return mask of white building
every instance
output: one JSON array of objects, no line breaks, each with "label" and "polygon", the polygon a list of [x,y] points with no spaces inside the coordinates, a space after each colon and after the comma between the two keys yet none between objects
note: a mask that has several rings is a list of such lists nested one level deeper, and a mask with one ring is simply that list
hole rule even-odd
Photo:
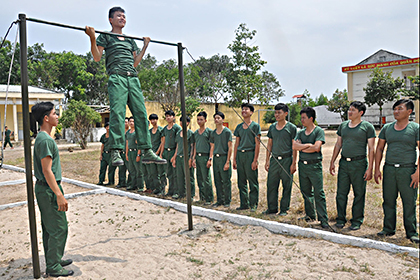
[{"label": "white building", "polygon": [[[347,87],[349,100],[354,101],[360,101],[364,102],[365,91],[362,89],[366,87],[374,68],[378,67],[383,69],[385,71],[392,71],[392,77],[395,78],[399,77],[406,80],[407,85],[411,85],[411,81],[406,78],[409,76],[414,76],[419,75],[419,57],[415,58],[411,58],[384,50],[380,50],[353,66],[348,66],[342,67],[342,72],[347,74]],[[364,119],[376,125],[379,125],[379,107],[376,105],[368,108],[366,113],[363,118]],[[392,108],[393,102],[388,102],[383,107],[382,115],[383,117],[383,122],[386,123],[394,121]],[[419,101],[415,101],[415,113],[416,122],[419,122]]]},{"label": "white building", "polygon": [[[21,85],[9,85],[6,118],[6,124],[11,131],[14,131],[14,141],[23,140],[23,123],[22,102]],[[59,106],[60,116],[62,112],[62,102],[65,97],[64,93],[59,93],[35,87],[29,86],[28,89],[29,106],[30,108],[38,102],[49,101]],[[6,93],[7,85],[0,84],[0,114],[1,112],[0,121],[0,130],[3,131],[4,125],[4,114],[6,106]],[[35,121],[31,119],[31,130],[36,132],[36,126]]]}]

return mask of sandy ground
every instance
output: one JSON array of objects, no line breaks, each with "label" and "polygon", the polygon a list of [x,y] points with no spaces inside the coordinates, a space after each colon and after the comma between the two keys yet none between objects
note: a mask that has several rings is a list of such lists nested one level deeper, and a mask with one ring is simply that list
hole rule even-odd
[{"label": "sandy ground", "polygon": [[[74,198],[70,200],[69,223],[69,237],[64,258],[71,258],[75,261],[69,268],[75,271],[74,279],[418,279],[418,260],[404,255],[392,254],[377,250],[350,247],[319,240],[294,238],[271,233],[260,227],[246,227],[212,221],[201,217],[194,217],[195,229],[202,228],[202,234],[195,233],[190,236],[179,233],[187,229],[187,216],[172,209],[159,207],[145,202],[106,194]],[[0,279],[31,279],[33,274],[31,266],[31,259],[26,206],[0,211]],[[39,213],[37,209],[37,225],[42,274],[46,271],[42,246]]]}]

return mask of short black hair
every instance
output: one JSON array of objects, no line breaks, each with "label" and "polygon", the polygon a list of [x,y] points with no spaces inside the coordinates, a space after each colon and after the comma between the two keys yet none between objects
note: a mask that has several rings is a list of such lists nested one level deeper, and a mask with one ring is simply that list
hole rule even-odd
[{"label": "short black hair", "polygon": [[105,122],[104,127],[105,128],[109,126],[109,122]]},{"label": "short black hair", "polygon": [[304,113],[306,114],[308,118],[311,118],[312,116],[313,120],[311,121],[315,122],[316,114],[315,110],[311,107],[305,107],[300,111],[300,115],[302,115]]},{"label": "short black hair", "polygon": [[396,101],[393,106],[392,108],[394,111],[395,107],[396,107],[402,104],[404,104],[407,110],[408,110],[412,109],[410,110],[414,111],[414,102],[412,100],[408,99],[401,99],[397,101]]},{"label": "short black hair", "polygon": [[254,112],[255,108],[254,110],[254,106],[249,103],[244,103],[241,105],[241,109],[243,109],[245,107],[249,108],[251,111],[252,112]]},{"label": "short black hair", "polygon": [[125,120],[129,120],[129,117],[126,117]]},{"label": "short black hair", "polygon": [[[190,123],[191,121],[190,117],[188,116],[186,116],[186,122]],[[183,118],[181,115],[180,120],[181,123],[183,119]]]},{"label": "short black hair", "polygon": [[168,110],[165,112],[165,116],[169,115],[170,116],[175,116],[175,114],[173,110]]},{"label": "short black hair", "polygon": [[283,103],[279,103],[276,105],[275,106],[274,110],[281,110],[286,113],[287,112],[289,112],[289,109],[287,105]]},{"label": "short black hair", "polygon": [[349,106],[349,107],[353,107],[357,109],[359,112],[362,111],[363,111],[362,117],[365,114],[366,110],[366,106],[363,102],[359,101],[353,101]]},{"label": "short black hair", "polygon": [[135,117],[131,116],[128,118],[130,122],[131,119],[135,120],[134,119],[134,118]]},{"label": "short black hair", "polygon": [[216,112],[213,116],[213,118],[217,115],[221,117],[222,119],[226,119],[225,118],[224,112],[223,114],[221,111]]},{"label": "short black hair", "polygon": [[54,104],[51,102],[41,102],[36,104],[32,107],[31,111],[34,118],[38,123],[41,126],[43,123],[44,116],[47,116],[54,108]]},{"label": "short black hair", "polygon": [[118,6],[114,7],[113,7],[109,10],[109,14],[108,18],[113,18],[115,12],[121,12],[125,13],[125,10],[122,8]]},{"label": "short black hair", "polygon": [[149,119],[149,120],[153,120],[154,119],[158,120],[158,115],[156,114],[150,114]]},{"label": "short black hair", "polygon": [[206,120],[207,118],[207,113],[204,111],[202,111],[198,113],[197,116],[197,117],[201,116],[205,118]]}]

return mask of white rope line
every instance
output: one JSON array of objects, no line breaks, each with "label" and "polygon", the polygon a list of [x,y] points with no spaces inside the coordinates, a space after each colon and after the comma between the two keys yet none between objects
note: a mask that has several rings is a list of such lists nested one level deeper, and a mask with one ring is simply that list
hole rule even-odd
[{"label": "white rope line", "polygon": [[18,37],[18,33],[19,29],[17,27],[16,32],[16,34],[15,41],[13,46],[12,57],[9,70],[7,85],[6,90],[5,104],[4,115],[3,131],[2,138],[1,153],[1,157],[0,168],[3,164],[4,153],[5,133],[6,119],[7,113],[8,95],[10,83],[12,67],[13,67],[14,58],[16,47]]}]

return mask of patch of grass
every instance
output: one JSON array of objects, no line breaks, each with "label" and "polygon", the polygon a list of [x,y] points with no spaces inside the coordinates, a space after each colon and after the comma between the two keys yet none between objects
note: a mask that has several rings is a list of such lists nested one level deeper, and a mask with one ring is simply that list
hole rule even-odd
[{"label": "patch of grass", "polygon": [[202,260],[196,259],[192,257],[187,257],[187,261],[194,263],[198,265],[203,265],[204,263]]},{"label": "patch of grass", "polygon": [[375,273],[374,272],[370,270],[369,265],[370,264],[366,263],[360,266],[360,271],[368,274],[372,276],[375,276]]}]

